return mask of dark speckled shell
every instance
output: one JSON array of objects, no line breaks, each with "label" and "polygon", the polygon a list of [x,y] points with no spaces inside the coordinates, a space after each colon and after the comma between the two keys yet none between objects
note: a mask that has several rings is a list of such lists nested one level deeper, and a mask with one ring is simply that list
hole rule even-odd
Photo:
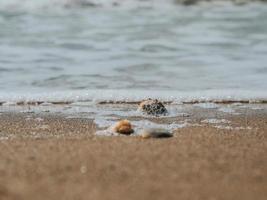
[{"label": "dark speckled shell", "polygon": [[162,115],[166,115],[168,112],[164,105],[160,102],[158,100],[154,100],[148,99],[149,100],[145,100],[141,102],[139,106],[139,110],[146,114],[151,115],[156,115],[154,116]]}]

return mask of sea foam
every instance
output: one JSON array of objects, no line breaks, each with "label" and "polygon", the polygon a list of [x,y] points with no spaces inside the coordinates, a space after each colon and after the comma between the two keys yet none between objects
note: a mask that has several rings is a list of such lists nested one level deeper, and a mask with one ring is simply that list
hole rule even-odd
[{"label": "sea foam", "polygon": [[257,91],[243,90],[206,90],[194,92],[190,92],[172,91],[149,91],[139,90],[108,90],[103,89],[99,90],[92,90],[70,91],[46,92],[40,92],[22,93],[18,92],[14,93],[10,92],[8,93],[4,92],[0,92],[0,102],[5,105],[15,105],[15,103],[33,103],[35,102],[40,104],[44,103],[44,105],[51,103],[68,103],[66,104],[75,103],[100,103],[135,103],[148,98],[157,99],[166,102],[179,104],[180,103],[200,103],[195,105],[204,108],[215,108],[219,107],[215,103],[232,103],[236,102],[251,103],[265,103],[267,100],[267,93],[261,90]]}]

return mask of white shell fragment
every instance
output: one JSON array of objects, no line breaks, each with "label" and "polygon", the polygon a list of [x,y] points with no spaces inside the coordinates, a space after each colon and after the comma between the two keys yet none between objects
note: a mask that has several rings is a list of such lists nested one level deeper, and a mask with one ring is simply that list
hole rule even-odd
[{"label": "white shell fragment", "polygon": [[150,128],[148,129],[142,129],[139,133],[139,135],[143,138],[157,138],[172,137],[173,135],[174,134],[168,131],[169,130],[161,129],[154,128]]}]

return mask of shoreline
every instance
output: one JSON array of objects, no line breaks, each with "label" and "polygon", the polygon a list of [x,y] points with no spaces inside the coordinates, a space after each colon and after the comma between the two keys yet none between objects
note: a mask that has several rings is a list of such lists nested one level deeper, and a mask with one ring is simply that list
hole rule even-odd
[{"label": "shoreline", "polygon": [[[229,104],[229,105],[238,103],[245,104],[267,104],[267,100],[263,99],[262,100],[258,99],[256,100],[200,100],[180,101],[160,101],[164,104],[190,104],[192,105],[201,103],[205,103],[224,104]],[[94,101],[89,101],[85,100],[83,101],[76,101],[78,102],[72,101],[24,101],[12,102],[13,107],[14,106],[28,106],[26,105],[33,106],[38,106],[43,104],[60,105],[69,105],[75,103],[89,103]],[[98,101],[94,103],[99,105],[106,104],[112,104],[110,105],[117,104],[139,104],[144,100],[134,101],[130,101],[124,100],[126,101],[116,100],[108,100],[104,101]],[[0,102],[0,106],[5,106],[5,104],[9,105],[9,102],[5,101],[1,101],[3,102]]]}]

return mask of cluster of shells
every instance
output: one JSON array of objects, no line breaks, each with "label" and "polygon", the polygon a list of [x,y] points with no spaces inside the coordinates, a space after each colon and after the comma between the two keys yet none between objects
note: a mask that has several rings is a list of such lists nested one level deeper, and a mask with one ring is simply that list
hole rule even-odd
[{"label": "cluster of shells", "polygon": [[[157,100],[148,99],[143,101],[139,104],[138,110],[147,115],[158,116],[169,114],[163,103]],[[152,128],[148,128],[150,129],[143,129],[137,134],[143,138],[155,138],[168,137],[172,137],[172,133],[166,130],[162,129]],[[109,128],[114,132],[120,134],[126,135],[130,135],[134,133],[134,131],[133,127],[130,122],[131,121],[126,120],[123,120],[119,121],[111,127]]]}]

